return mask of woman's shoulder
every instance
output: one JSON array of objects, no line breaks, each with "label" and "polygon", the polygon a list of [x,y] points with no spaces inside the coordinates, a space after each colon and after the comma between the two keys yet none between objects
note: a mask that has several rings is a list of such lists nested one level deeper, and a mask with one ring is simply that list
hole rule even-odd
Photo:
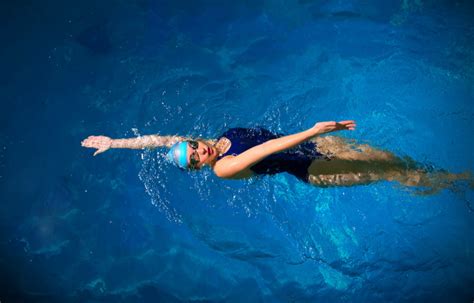
[{"label": "woman's shoulder", "polygon": [[229,162],[236,156],[232,155],[228,155],[216,161],[212,167],[213,170],[215,174],[219,177],[225,178],[226,173],[228,166],[228,165],[232,164]]},{"label": "woman's shoulder", "polygon": [[247,168],[236,173],[229,173],[229,164],[230,166],[235,159],[237,157],[233,155],[228,155],[219,160],[214,164],[213,169],[214,172],[218,177],[228,179],[239,179],[248,178],[253,176],[253,171],[249,168]]}]

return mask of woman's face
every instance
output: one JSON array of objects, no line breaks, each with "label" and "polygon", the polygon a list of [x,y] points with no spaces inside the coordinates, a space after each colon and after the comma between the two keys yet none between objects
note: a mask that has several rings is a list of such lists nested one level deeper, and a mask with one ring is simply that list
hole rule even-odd
[{"label": "woman's face", "polygon": [[207,164],[211,164],[217,157],[217,152],[215,148],[204,141],[188,141],[187,155],[189,166],[193,169],[200,169],[203,165]]}]

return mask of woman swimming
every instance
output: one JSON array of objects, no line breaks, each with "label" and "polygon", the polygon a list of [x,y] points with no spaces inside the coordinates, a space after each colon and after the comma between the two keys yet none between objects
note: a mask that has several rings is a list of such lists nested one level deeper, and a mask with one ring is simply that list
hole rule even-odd
[{"label": "woman swimming", "polygon": [[368,145],[356,144],[339,137],[330,136],[320,137],[320,135],[343,130],[355,130],[357,124],[352,120],[336,122],[319,122],[307,130],[290,135],[274,134],[262,128],[234,128],[227,131],[216,140],[210,139],[195,139],[175,136],[150,135],[126,139],[114,139],[104,136],[90,136],[81,142],[82,146],[96,149],[94,156],[104,152],[111,148],[123,148],[138,149],[160,147],[170,147],[167,158],[182,169],[197,170],[209,165],[218,177],[234,179],[247,178],[257,174],[271,174],[286,172],[303,181],[322,187],[335,186],[349,186],[367,184],[383,180],[396,181],[407,186],[419,186],[429,188],[423,193],[434,193],[444,188],[450,187],[455,180],[470,179],[470,174],[453,174],[442,171],[428,171],[411,159],[397,157],[389,152],[373,148]]}]

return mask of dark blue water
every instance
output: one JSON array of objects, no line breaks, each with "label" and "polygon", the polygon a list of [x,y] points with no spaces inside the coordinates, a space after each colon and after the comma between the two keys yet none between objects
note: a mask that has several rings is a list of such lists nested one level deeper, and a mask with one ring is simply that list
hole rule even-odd
[{"label": "dark blue water", "polygon": [[411,157],[425,165],[457,172],[474,171],[472,151],[474,144],[474,6],[468,1],[205,1],[85,1],[73,3],[61,1],[1,3],[0,142],[0,302],[472,302],[474,298],[474,233],[473,192],[465,183],[431,196],[420,196],[389,182],[349,188],[315,188],[285,174],[240,181],[219,180],[210,172],[184,173],[163,160],[163,150],[113,150],[92,158],[92,150],[81,148],[80,141],[90,135],[106,135],[117,138],[154,133],[214,137],[231,127],[263,126],[275,132],[292,133],[312,126],[316,121],[354,119],[358,121],[358,131],[340,135]]}]

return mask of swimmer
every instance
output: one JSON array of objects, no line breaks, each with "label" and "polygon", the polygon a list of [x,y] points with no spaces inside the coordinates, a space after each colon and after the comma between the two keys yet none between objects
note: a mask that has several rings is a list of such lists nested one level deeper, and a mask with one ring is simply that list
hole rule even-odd
[{"label": "swimmer", "polygon": [[403,185],[413,187],[424,187],[423,194],[433,194],[444,188],[451,188],[454,182],[460,180],[472,180],[470,173],[454,174],[439,170],[435,171],[427,170],[410,158],[400,158],[389,152],[377,149],[365,144],[358,144],[336,136],[321,137],[321,135],[343,130],[354,131],[357,123],[351,120],[337,122],[333,121],[316,123],[313,127],[301,132],[289,135],[275,134],[263,128],[231,128],[216,139],[195,139],[177,136],[150,135],[125,139],[114,139],[104,136],[90,136],[81,142],[81,146],[96,149],[94,156],[113,148],[121,148],[138,149],[164,147],[170,148],[166,158],[183,170],[199,170],[208,165],[218,177],[229,179],[239,179],[264,174],[288,173],[305,182],[322,187],[364,185],[380,181],[395,181]]}]

